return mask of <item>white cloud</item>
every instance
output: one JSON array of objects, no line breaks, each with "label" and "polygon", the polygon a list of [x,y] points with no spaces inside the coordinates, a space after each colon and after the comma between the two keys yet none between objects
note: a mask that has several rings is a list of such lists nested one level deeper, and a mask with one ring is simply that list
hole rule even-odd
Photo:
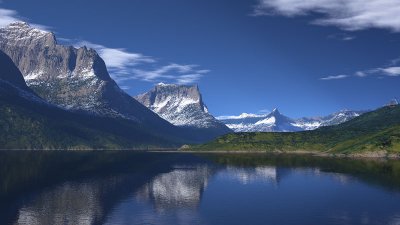
[{"label": "white cloud", "polygon": [[281,15],[289,17],[309,15],[312,14],[317,16],[318,18],[312,22],[313,24],[324,25],[330,25],[337,26],[345,30],[361,30],[369,28],[382,28],[391,30],[396,32],[400,32],[400,4],[399,0],[259,0],[259,4],[255,7],[253,15],[257,16],[266,15]]},{"label": "white cloud", "polygon": [[380,70],[384,73],[389,76],[400,76],[400,67],[388,67],[386,68],[380,68]]},{"label": "white cloud", "polygon": [[319,79],[322,80],[334,80],[343,79],[348,77],[348,75],[335,75],[333,76],[329,76],[321,78]]}]

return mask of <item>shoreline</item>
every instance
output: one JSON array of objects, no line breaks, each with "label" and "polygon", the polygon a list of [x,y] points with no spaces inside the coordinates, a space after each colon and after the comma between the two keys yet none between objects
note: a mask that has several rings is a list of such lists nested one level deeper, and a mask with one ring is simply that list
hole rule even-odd
[{"label": "shoreline", "polygon": [[263,154],[286,155],[306,155],[318,157],[337,158],[343,158],[366,159],[400,159],[400,153],[388,153],[384,151],[371,152],[355,153],[348,154],[340,153],[330,153],[314,151],[292,151],[288,152],[284,151],[271,151],[249,150],[217,150],[213,151],[209,150],[181,150],[150,150],[147,152],[168,153],[177,153],[212,154]]},{"label": "shoreline", "polygon": [[163,149],[161,148],[157,148],[155,149],[118,149],[120,150],[112,149],[56,149],[58,150],[42,149],[1,149],[0,152],[12,151],[16,152],[21,151],[29,151],[33,152],[37,151],[44,152],[42,151],[51,152],[100,152],[104,151],[111,152],[120,152],[161,153],[167,153],[202,154],[262,154],[285,155],[305,155],[318,157],[335,158],[373,159],[389,159],[400,160],[400,153],[389,153],[383,150],[345,154],[346,153],[332,153],[316,151],[308,151],[304,150],[292,151],[278,151],[246,150],[194,150],[174,148]]}]

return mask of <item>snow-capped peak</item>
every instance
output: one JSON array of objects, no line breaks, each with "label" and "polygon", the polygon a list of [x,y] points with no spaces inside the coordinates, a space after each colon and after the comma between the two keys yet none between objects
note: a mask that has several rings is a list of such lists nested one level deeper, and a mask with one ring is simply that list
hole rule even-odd
[{"label": "snow-capped peak", "polygon": [[157,86],[173,86],[173,84],[169,84],[161,82],[160,82],[155,85]]},{"label": "snow-capped peak", "polygon": [[28,23],[24,21],[16,21],[11,23],[6,27],[11,27],[9,28],[13,27],[24,28],[28,28],[30,27]]},{"label": "snow-capped peak", "polygon": [[22,21],[17,21],[12,23],[1,29],[4,29],[8,31],[16,33],[20,33],[24,35],[28,35],[30,37],[42,37],[46,35],[51,34],[51,32],[35,28],[31,26],[26,22]]},{"label": "snow-capped peak", "polygon": [[56,44],[56,39],[54,34],[50,32],[30,26],[28,23],[22,21],[18,21],[9,24],[9,25],[0,29],[0,37],[4,43],[4,44],[11,45],[25,46],[34,43],[41,45],[42,44],[46,46],[52,46]]}]

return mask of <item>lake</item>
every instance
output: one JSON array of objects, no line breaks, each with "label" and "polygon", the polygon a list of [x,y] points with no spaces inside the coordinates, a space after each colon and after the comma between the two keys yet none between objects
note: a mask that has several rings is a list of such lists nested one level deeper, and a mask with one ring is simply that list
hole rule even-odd
[{"label": "lake", "polygon": [[85,152],[2,151],[0,155],[0,224],[75,224],[208,224],[212,225],[231,224],[297,224],[400,224],[400,161],[379,159],[367,160],[325,158],[301,155],[236,154],[149,153],[124,151]]}]

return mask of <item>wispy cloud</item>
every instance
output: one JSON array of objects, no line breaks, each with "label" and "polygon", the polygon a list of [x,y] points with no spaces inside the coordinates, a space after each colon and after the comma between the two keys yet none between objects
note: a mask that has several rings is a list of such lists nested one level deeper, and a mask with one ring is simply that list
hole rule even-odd
[{"label": "wispy cloud", "polygon": [[161,66],[160,68],[151,70],[137,69],[132,70],[134,74],[133,78],[147,81],[152,82],[156,82],[165,81],[180,84],[189,84],[197,82],[203,75],[210,72],[210,70],[198,69],[199,65],[185,65],[172,63],[165,66]]},{"label": "wispy cloud", "polygon": [[361,71],[357,71],[355,74],[355,76],[361,77],[365,77],[373,75],[385,76],[389,76],[394,77],[400,76],[400,66],[391,66],[389,67],[377,68]]},{"label": "wispy cloud", "polygon": [[[80,47],[85,46],[96,50],[106,63],[108,69],[113,79],[120,83],[123,83],[130,80],[140,80],[154,83],[161,82],[181,84],[190,84],[195,83],[205,74],[210,72],[209,70],[199,69],[199,65],[170,63],[164,66],[153,57],[147,56],[140,53],[134,53],[122,48],[110,48],[103,45],[92,43],[87,41],[66,39],[59,39],[67,43],[71,43],[76,47]],[[127,89],[129,87],[123,86]]]},{"label": "wispy cloud", "polygon": [[347,75],[328,76],[326,77],[320,78],[320,80],[329,80],[342,79],[347,78],[352,76],[355,77],[363,78],[371,76],[375,76],[380,79],[384,78],[385,77],[400,77],[400,58],[396,58],[398,59],[391,60],[387,65],[380,67],[367,69],[354,72],[351,76]]},{"label": "wispy cloud", "polygon": [[347,34],[348,33],[335,33],[337,34],[332,34],[328,36],[328,39],[332,39],[342,41],[350,41],[355,39],[355,36]]},{"label": "wispy cloud", "polygon": [[131,87],[127,85],[120,85],[119,87],[124,90],[129,90]]},{"label": "wispy cloud", "polygon": [[396,32],[400,32],[400,4],[398,0],[259,0],[258,4],[255,6],[253,15],[257,16],[268,15],[281,15],[289,17],[302,16],[313,14],[319,17],[315,20],[311,21],[313,24],[322,25],[333,25],[345,30],[361,30],[371,28],[379,28],[388,29]]},{"label": "wispy cloud", "polygon": [[334,75],[320,78],[320,80],[334,80],[343,79],[348,77],[348,75],[341,74],[343,75]]},{"label": "wispy cloud", "polygon": [[[78,48],[84,46],[95,49],[105,62],[111,74],[117,77],[122,75],[129,74],[132,68],[138,64],[147,63],[153,63],[157,61],[151,57],[143,55],[144,54],[130,52],[125,49],[121,48],[110,48],[103,45],[97,44],[92,43],[88,41],[78,41],[72,44]],[[62,39],[65,41],[71,42],[71,40],[67,39]]]},{"label": "wispy cloud", "polygon": [[124,83],[131,80],[140,80],[154,83],[161,82],[181,84],[189,84],[196,83],[202,76],[211,71],[203,69],[199,69],[199,65],[170,63],[166,65],[163,65],[153,57],[148,56],[138,53],[130,52],[122,48],[112,48],[86,41],[64,38],[58,39],[65,43],[71,44],[75,47],[79,48],[84,46],[95,49],[103,59],[106,64],[111,76],[126,89],[130,89]]}]

